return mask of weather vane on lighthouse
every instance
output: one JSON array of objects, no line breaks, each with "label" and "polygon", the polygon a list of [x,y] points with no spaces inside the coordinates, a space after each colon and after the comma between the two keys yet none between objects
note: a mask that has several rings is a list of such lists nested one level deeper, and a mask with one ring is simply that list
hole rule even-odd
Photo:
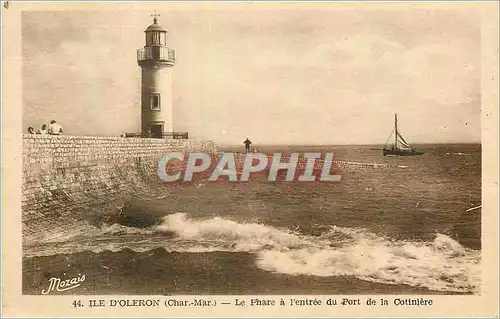
[{"label": "weather vane on lighthouse", "polygon": [[162,26],[158,24],[156,9],[152,15],[153,23],[145,30],[146,40],[145,46],[137,51],[137,61],[142,70],[141,83],[141,136],[146,137],[161,138],[173,134],[171,72],[172,68],[175,64],[175,51],[167,47],[167,32]]},{"label": "weather vane on lighthouse", "polygon": [[156,24],[158,20],[157,17],[161,16],[159,15],[161,14],[157,14],[155,9],[154,12],[154,13],[150,16],[154,18],[153,21],[155,24]]}]

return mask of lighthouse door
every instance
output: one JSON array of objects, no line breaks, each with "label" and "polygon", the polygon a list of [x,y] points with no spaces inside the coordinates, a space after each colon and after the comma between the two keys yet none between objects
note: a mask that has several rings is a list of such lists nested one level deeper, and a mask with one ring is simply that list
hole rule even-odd
[{"label": "lighthouse door", "polygon": [[155,124],[150,126],[151,130],[151,137],[154,138],[162,138],[163,136],[163,124]]}]

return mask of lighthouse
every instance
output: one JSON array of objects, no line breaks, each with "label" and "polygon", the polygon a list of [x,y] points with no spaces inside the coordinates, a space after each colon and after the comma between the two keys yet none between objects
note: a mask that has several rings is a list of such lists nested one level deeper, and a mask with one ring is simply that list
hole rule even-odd
[{"label": "lighthouse", "polygon": [[173,133],[172,108],[172,80],[171,76],[172,68],[175,63],[175,51],[167,46],[167,32],[158,22],[158,15],[154,14],[153,23],[145,31],[145,46],[137,51],[137,61],[142,70],[141,79],[141,136],[146,137],[161,138],[165,136],[169,136]]}]

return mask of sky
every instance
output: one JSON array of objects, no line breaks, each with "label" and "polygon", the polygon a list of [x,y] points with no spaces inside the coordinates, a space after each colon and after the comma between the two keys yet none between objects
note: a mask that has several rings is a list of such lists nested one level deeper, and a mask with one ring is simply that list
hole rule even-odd
[{"label": "sky", "polygon": [[[273,10],[233,10],[227,5],[225,10],[184,10],[158,3],[159,24],[168,30],[169,47],[175,49],[177,62],[173,69],[173,118],[175,131],[189,132],[191,138],[212,139],[221,145],[240,145],[247,136],[257,145],[274,144],[330,145],[335,144],[385,144],[391,132],[396,111],[402,135],[411,143],[479,142],[481,138],[481,43],[479,14],[467,8],[427,10],[402,8],[378,10],[358,8],[348,10],[337,4],[326,10],[286,10],[274,5]],[[144,10],[128,11],[25,11],[22,15],[23,93],[23,131],[30,126],[37,128],[53,119],[63,126],[67,135],[119,136],[122,132],[140,132],[140,69],[136,60],[136,50],[144,46],[144,29],[152,23],[151,12]]]}]

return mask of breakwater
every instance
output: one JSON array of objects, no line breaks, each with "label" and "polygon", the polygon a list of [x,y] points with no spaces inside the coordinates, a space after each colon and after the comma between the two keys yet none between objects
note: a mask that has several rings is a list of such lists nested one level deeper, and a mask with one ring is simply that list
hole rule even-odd
[{"label": "breakwater", "polygon": [[[333,159],[331,162],[322,158],[316,159],[314,167],[316,168],[320,168],[326,163],[331,165],[332,169],[352,169],[375,168],[387,168],[390,166],[387,164],[375,163],[353,162],[354,161],[337,160]],[[245,153],[238,153],[235,157],[236,164],[240,169],[243,165],[246,155]],[[308,159],[302,156],[298,156],[297,161],[297,167],[304,167],[308,164]],[[288,162],[291,160],[290,156],[282,156],[278,159],[283,163]],[[274,160],[273,155],[268,155],[268,162],[270,163]]]},{"label": "breakwater", "polygon": [[46,137],[25,134],[23,138],[22,214],[23,232],[23,243],[28,244],[38,241],[63,239],[75,232],[75,227],[91,229],[95,224],[105,219],[108,213],[119,208],[128,198],[149,198],[153,196],[167,194],[167,185],[159,180],[156,174],[159,159],[167,152],[204,152],[217,153],[217,147],[214,142],[191,139],[152,139],[80,136],[54,136]]}]

